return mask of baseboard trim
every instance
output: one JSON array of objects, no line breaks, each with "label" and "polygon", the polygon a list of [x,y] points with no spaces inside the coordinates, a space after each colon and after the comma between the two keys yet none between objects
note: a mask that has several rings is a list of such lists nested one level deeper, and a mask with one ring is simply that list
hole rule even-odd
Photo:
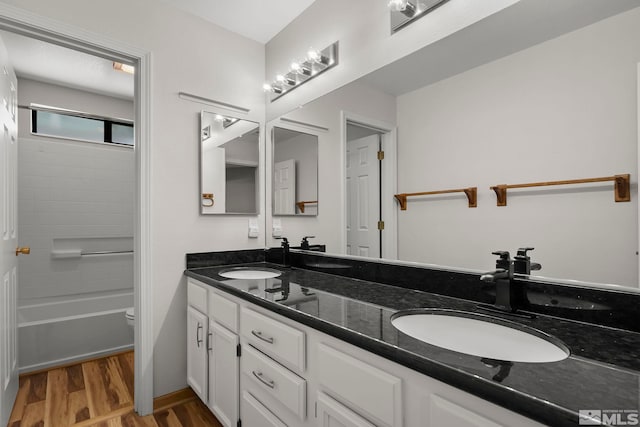
[{"label": "baseboard trim", "polygon": [[22,378],[22,377],[46,372],[52,369],[63,368],[95,360],[101,359],[106,357],[115,356],[133,351],[133,345],[127,345],[125,346],[117,347],[110,349],[97,352],[88,353],[76,356],[56,360],[38,364],[31,365],[23,367],[19,367],[19,377]]},{"label": "baseboard trim", "polygon": [[197,396],[190,387],[188,387],[183,389],[161,396],[154,398],[153,409],[153,413],[158,412],[180,404],[188,402],[197,398]]}]

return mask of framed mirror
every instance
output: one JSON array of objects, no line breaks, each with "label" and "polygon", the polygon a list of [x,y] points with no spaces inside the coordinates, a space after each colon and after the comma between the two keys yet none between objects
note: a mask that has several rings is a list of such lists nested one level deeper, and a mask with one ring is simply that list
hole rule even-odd
[{"label": "framed mirror", "polygon": [[255,215],[259,214],[259,175],[260,171],[259,162],[259,123],[207,111],[201,111],[200,165],[200,196],[201,214],[232,214]]},{"label": "framed mirror", "polygon": [[[286,120],[310,123],[329,128],[320,147],[320,193],[326,206],[317,222],[300,225],[292,219],[282,218],[282,228],[291,236],[311,234],[333,254],[380,257],[379,250],[349,248],[352,229],[367,230],[373,242],[380,240],[382,257],[450,270],[479,273],[494,270],[497,250],[508,250],[513,257],[519,247],[535,247],[528,255],[543,268],[534,272],[536,280],[558,281],[575,285],[639,289],[638,234],[638,94],[640,57],[636,41],[640,36],[640,8],[636,2],[590,2],[589,14],[577,19],[576,8],[546,7],[533,2],[514,5],[443,40],[436,42],[285,114]],[[383,150],[379,188],[381,203],[372,208],[354,210],[347,181],[350,144],[367,136],[372,127]],[[577,185],[509,189],[507,205],[500,205],[494,186],[610,177],[630,173],[630,202],[616,202],[613,182],[594,182]],[[404,210],[394,194],[432,192],[477,187],[475,208],[464,192],[409,197]],[[360,226],[373,215],[370,227]],[[554,26],[542,27],[539,22],[553,22]],[[499,27],[498,22],[509,22],[509,27]]]},{"label": "framed mirror", "polygon": [[318,216],[318,136],[283,127],[274,126],[272,132],[272,157],[273,161],[272,168],[273,173],[272,188],[273,216],[293,215],[298,216]]}]

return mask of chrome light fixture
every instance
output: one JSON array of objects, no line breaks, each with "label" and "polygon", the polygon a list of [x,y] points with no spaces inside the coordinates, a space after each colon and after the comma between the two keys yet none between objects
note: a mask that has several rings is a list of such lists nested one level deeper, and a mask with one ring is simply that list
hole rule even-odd
[{"label": "chrome light fixture", "polygon": [[394,33],[420,18],[433,11],[450,0],[389,0],[388,5],[390,10],[391,32]]},{"label": "chrome light fixture", "polygon": [[264,91],[269,93],[271,103],[272,102],[289,92],[326,71],[332,68],[338,64],[338,42],[336,42],[321,50],[310,48],[303,59],[295,60],[290,63],[289,71],[285,74],[280,74],[270,83],[265,83],[263,86]]}]

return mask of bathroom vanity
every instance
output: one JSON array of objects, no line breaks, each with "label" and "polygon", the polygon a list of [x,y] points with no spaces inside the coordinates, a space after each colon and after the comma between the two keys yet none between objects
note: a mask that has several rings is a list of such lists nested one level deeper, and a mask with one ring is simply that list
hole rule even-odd
[{"label": "bathroom vanity", "polygon": [[[545,363],[515,362],[474,356],[431,345],[398,331],[390,321],[399,310],[426,308],[478,313],[478,302],[420,290],[420,282],[440,283],[443,273],[449,281],[474,280],[458,273],[292,252],[293,268],[285,268],[256,251],[236,252],[188,255],[188,328],[187,332],[188,383],[224,425],[267,426],[480,426],[578,425],[580,410],[636,410],[640,373],[640,334],[625,325],[617,328],[534,313],[534,318],[495,317],[538,330],[561,342],[571,354],[566,359]],[[382,282],[397,268],[404,269],[397,286],[350,277],[375,272]],[[255,272],[265,271],[275,278],[243,278],[242,271]],[[541,292],[532,284],[530,291],[533,299]],[[408,278],[417,283],[415,287],[405,286]]]}]

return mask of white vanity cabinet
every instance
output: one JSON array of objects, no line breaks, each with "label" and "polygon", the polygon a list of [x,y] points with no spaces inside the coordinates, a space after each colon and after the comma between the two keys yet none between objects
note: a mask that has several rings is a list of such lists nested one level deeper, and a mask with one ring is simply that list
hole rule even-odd
[{"label": "white vanity cabinet", "polygon": [[224,427],[236,427],[239,417],[239,338],[237,334],[238,314],[238,307],[236,303],[216,293],[208,286],[192,279],[188,279],[187,340],[187,382],[196,393],[215,415]]},{"label": "white vanity cabinet", "polygon": [[238,420],[239,370],[239,358],[237,354],[239,341],[239,336],[210,319],[209,346],[209,394],[208,405],[223,426],[228,427],[235,426]]},{"label": "white vanity cabinet", "polygon": [[[196,337],[202,337],[197,326],[203,322],[201,311],[189,305],[190,342],[189,347],[189,383],[200,396],[203,386],[209,407],[224,426],[233,427],[240,419],[242,427],[508,427],[543,427],[539,423],[475,396],[307,326],[236,297],[218,289],[198,282],[190,278],[188,283],[206,291],[208,296],[194,303],[202,310],[202,301],[207,301],[204,313],[209,313],[207,325],[211,350],[208,356],[208,366],[203,368]],[[199,380],[208,368],[208,380],[205,388]],[[202,294],[196,290],[192,292],[202,298]],[[240,358],[236,357],[239,342]]]},{"label": "white vanity cabinet", "polygon": [[260,402],[250,393],[245,390],[242,393],[241,405],[242,425],[246,427],[289,427]]},{"label": "white vanity cabinet", "polygon": [[208,323],[207,316],[189,305],[187,312],[187,382],[203,402],[207,402],[208,392],[207,378],[208,372],[208,358],[206,342]]},{"label": "white vanity cabinet", "polygon": [[317,427],[377,427],[371,423],[337,401],[325,394],[321,392],[318,393],[317,406]]},{"label": "white vanity cabinet", "polygon": [[195,281],[188,280],[187,332],[187,382],[202,401],[206,403],[208,398],[208,362],[207,339],[209,322],[207,315],[207,308],[206,304],[207,298],[207,290],[197,285]]}]

